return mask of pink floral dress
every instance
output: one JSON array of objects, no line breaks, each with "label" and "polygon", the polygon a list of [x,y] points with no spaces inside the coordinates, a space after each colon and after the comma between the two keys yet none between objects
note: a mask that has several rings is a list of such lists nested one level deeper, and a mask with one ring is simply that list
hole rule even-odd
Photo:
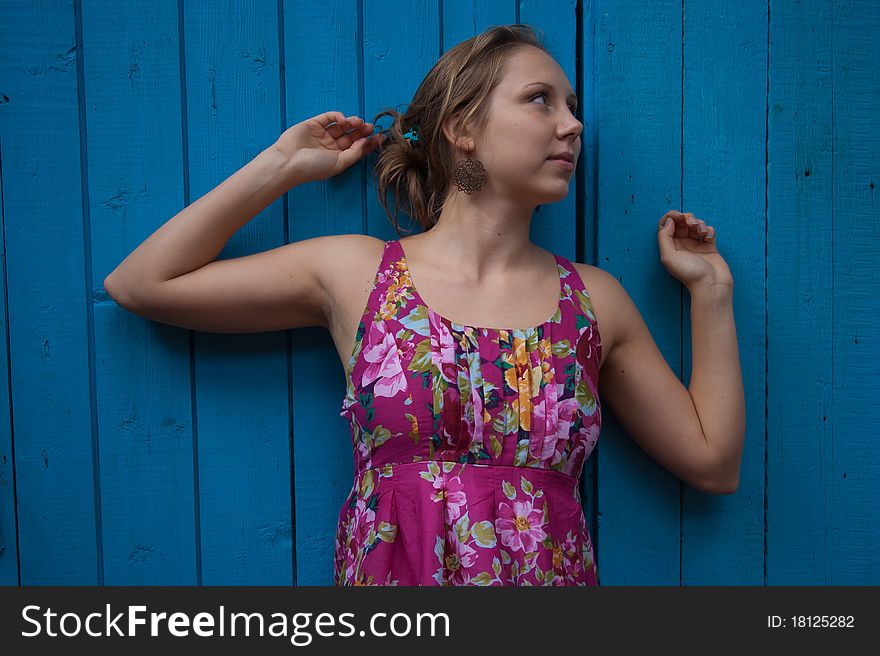
[{"label": "pink floral dress", "polygon": [[340,511],[334,554],[335,585],[599,585],[592,544],[585,519],[579,487],[583,466],[598,440],[601,424],[598,382],[601,342],[590,298],[580,277],[569,260],[556,254],[560,283],[559,305],[553,315],[540,326],[526,329],[484,328],[453,323],[428,307],[414,288],[399,240],[387,241],[348,366],[347,389],[340,414],[350,421],[356,471],[353,486]]}]

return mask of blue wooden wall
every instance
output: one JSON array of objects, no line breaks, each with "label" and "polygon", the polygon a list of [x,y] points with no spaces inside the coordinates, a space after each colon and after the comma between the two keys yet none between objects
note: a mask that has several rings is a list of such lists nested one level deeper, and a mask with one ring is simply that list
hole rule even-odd
[{"label": "blue wooden wall", "polygon": [[[328,109],[371,118],[385,106],[404,108],[422,77],[445,49],[493,24],[525,22],[538,28],[578,92],[585,127],[581,165],[568,198],[537,213],[532,238],[544,247],[617,275],[637,304],[671,367],[687,386],[691,366],[689,296],[658,262],[656,222],[670,208],[689,210],[718,228],[718,246],[736,278],[734,305],[747,404],[747,431],[740,487],[734,496],[708,496],[686,485],[644,455],[607,412],[599,446],[585,468],[583,490],[603,585],[828,585],[880,583],[880,273],[880,4],[875,0],[723,0],[413,1],[143,0],[1,0],[0,5],[0,183],[2,267],[0,414],[0,583],[8,585],[296,584],[331,585],[335,522],[354,475],[347,426],[338,414],[344,393],[343,368],[324,328],[238,335],[195,332],[147,321],[118,307],[103,289],[103,277],[159,226],[269,146],[286,127]],[[330,180],[294,188],[233,236],[220,257],[235,257],[324,234],[364,232],[386,240],[397,237],[380,206],[366,161]]]}]

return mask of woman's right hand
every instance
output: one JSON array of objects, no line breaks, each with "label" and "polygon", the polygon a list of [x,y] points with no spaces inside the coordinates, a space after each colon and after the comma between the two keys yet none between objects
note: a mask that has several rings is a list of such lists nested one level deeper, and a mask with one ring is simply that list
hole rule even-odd
[{"label": "woman's right hand", "polygon": [[287,157],[296,173],[298,182],[318,181],[329,178],[341,172],[381,145],[386,137],[379,135],[369,138],[373,130],[373,125],[356,116],[345,117],[341,112],[330,111],[308,119],[292,126],[285,130],[276,142],[275,147]]}]

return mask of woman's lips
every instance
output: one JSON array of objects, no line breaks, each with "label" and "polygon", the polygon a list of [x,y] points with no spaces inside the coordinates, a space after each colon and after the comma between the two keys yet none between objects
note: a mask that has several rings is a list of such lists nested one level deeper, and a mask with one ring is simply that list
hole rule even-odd
[{"label": "woman's lips", "polygon": [[574,163],[568,161],[563,159],[557,158],[548,158],[548,160],[568,170],[574,170]]}]

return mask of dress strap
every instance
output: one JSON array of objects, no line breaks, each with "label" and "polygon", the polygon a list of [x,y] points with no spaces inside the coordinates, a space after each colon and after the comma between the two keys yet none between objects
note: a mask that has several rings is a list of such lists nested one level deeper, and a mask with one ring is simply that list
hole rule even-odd
[{"label": "dress strap", "polygon": [[561,262],[563,270],[559,271],[563,279],[563,289],[567,297],[571,300],[574,311],[586,317],[591,323],[595,323],[596,319],[589,293],[585,284],[577,269],[571,261],[563,256],[557,255]]},{"label": "dress strap", "polygon": [[365,310],[361,317],[366,327],[369,322],[374,320],[376,314],[380,309],[388,287],[393,278],[390,274],[391,265],[395,257],[396,251],[393,245],[393,240],[384,242],[383,252],[375,273],[373,283],[368,299]]},{"label": "dress strap", "polygon": [[[578,271],[571,261],[562,256],[558,256],[566,272],[560,271],[561,275],[565,276],[563,283],[564,292],[570,303],[565,307],[573,313],[575,326],[578,334],[578,359],[584,365],[584,349],[591,345],[596,351],[596,368],[603,348],[597,320],[588,289]],[[585,356],[589,358],[589,353]]]},{"label": "dress strap", "polygon": [[350,417],[350,408],[356,397],[356,391],[353,382],[353,375],[360,358],[360,354],[363,347],[363,341],[366,337],[372,323],[376,321],[377,316],[380,312],[389,284],[394,279],[389,273],[393,256],[393,249],[389,246],[391,242],[386,241],[383,248],[383,252],[377,267],[372,286],[364,309],[361,314],[353,348],[346,366],[346,393],[342,403],[340,415],[344,417]]}]

